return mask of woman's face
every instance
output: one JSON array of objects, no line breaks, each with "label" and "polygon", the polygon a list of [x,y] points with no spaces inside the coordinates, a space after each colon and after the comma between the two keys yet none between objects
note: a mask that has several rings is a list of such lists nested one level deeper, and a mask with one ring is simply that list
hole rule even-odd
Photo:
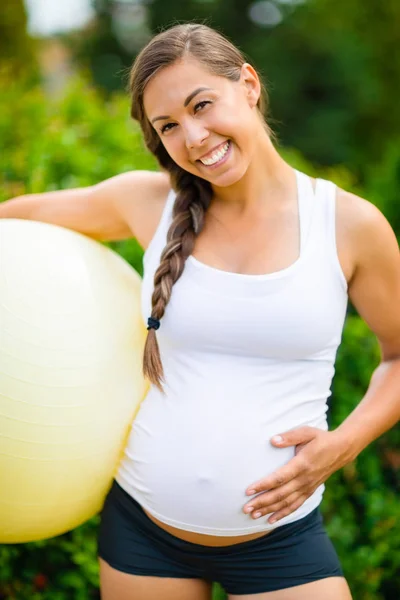
[{"label": "woman's face", "polygon": [[259,80],[253,68],[247,64],[242,66],[240,79],[236,82],[211,74],[197,61],[191,58],[187,58],[161,70],[147,85],[144,94],[144,106],[147,117],[157,133],[170,156],[182,169],[209,181],[212,185],[224,187],[232,185],[241,179],[246,172],[255,150],[255,141],[263,127],[256,107],[260,92]]}]

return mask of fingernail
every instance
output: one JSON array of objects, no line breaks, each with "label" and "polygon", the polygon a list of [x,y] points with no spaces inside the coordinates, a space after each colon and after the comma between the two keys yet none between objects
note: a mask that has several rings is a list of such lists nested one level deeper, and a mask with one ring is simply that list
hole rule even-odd
[{"label": "fingernail", "polygon": [[250,506],[248,507],[247,507],[243,510],[245,510],[245,513],[249,513],[253,511],[254,509],[254,507]]},{"label": "fingernail", "polygon": [[273,442],[278,443],[282,443],[283,441],[283,440],[282,436],[278,435],[272,438]]},{"label": "fingernail", "polygon": [[255,518],[257,518],[261,517],[261,514],[263,513],[259,512],[257,512],[253,514],[254,519]]},{"label": "fingernail", "polygon": [[249,490],[245,493],[248,495],[252,495],[256,493],[256,490],[252,489],[250,490]]}]

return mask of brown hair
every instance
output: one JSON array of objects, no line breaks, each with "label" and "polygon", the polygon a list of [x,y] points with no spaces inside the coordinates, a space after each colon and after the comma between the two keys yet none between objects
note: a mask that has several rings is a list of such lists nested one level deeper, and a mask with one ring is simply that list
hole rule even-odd
[{"label": "brown hair", "polygon": [[[203,64],[211,73],[235,81],[239,80],[242,66],[246,61],[243,55],[233,44],[217,31],[205,25],[191,23],[176,25],[156,35],[142,50],[137,57],[131,70],[129,83],[132,101],[131,116],[138,121],[143,132],[146,146],[156,157],[161,167],[169,172],[174,190],[177,192],[173,208],[173,219],[167,234],[167,243],[161,255],[160,264],[155,273],[151,318],[159,320],[163,317],[167,305],[170,299],[173,285],[182,274],[186,260],[193,250],[195,239],[202,229],[206,212],[212,197],[212,188],[209,182],[182,169],[169,156],[156,132],[146,117],[143,104],[143,96],[146,85],[157,72],[166,67],[187,56],[191,56]],[[152,327],[148,332],[143,356],[143,374],[162,391],[163,369],[155,331]],[[257,105],[260,113],[265,115],[267,100],[266,89],[262,85],[262,93]],[[270,134],[268,126],[264,120],[264,124]]]}]

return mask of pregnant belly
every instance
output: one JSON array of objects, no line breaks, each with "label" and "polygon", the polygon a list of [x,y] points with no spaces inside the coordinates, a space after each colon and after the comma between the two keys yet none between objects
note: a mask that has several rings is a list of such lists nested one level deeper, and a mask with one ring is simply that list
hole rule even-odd
[{"label": "pregnant belly", "polygon": [[183,420],[171,419],[156,427],[160,420],[152,421],[151,432],[144,413],[138,415],[133,425],[127,448],[119,472],[121,480],[127,481],[136,499],[155,522],[174,528],[171,533],[179,538],[179,529],[184,536],[188,532],[205,535],[204,539],[198,536],[196,543],[213,544],[212,536],[218,537],[220,542],[225,530],[230,543],[244,541],[246,536],[266,533],[268,515],[256,520],[242,510],[250,498],[244,493],[250,484],[270,474],[288,462],[294,455],[294,448],[274,449],[269,440],[277,430],[264,427],[258,422],[254,427],[243,426],[243,420],[235,420],[226,418],[222,421],[195,419],[192,412],[182,427]]}]

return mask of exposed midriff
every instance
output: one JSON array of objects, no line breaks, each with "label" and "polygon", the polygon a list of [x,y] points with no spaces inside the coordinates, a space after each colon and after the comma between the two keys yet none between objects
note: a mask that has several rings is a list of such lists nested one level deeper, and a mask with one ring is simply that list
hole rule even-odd
[{"label": "exposed midriff", "polygon": [[185,541],[206,546],[226,546],[244,542],[268,535],[270,531],[238,536],[215,536],[196,533],[184,530],[170,526],[160,521],[151,515],[148,511],[144,510],[147,516],[158,526],[169,533]]}]

